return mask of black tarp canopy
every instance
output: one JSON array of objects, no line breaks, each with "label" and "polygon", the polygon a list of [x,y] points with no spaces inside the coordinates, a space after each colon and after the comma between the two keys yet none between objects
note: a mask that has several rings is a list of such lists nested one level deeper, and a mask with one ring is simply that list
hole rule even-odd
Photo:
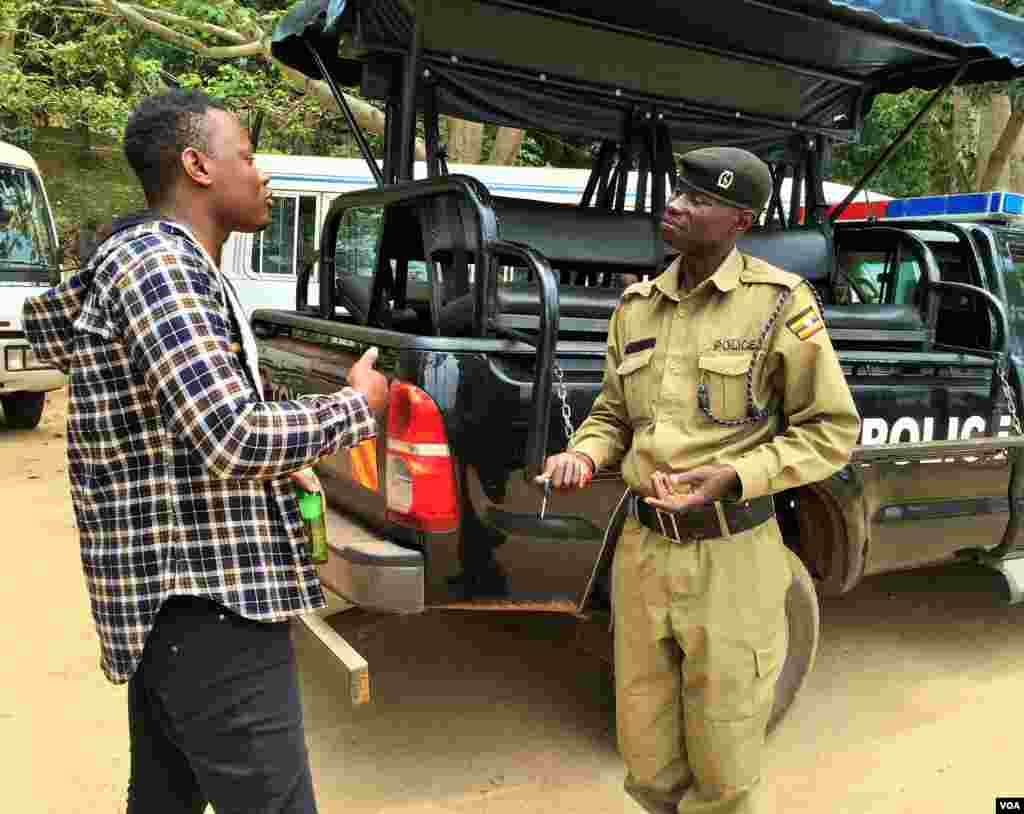
[{"label": "black tarp canopy", "polygon": [[778,0],[711,0],[707,2],[652,0],[302,0],[280,22],[273,39],[273,55],[311,77],[319,77],[302,37],[313,43],[341,85],[359,84],[373,96],[364,63],[381,64],[409,52],[415,29],[421,42],[420,75],[436,89],[438,111],[466,119],[595,139],[618,139],[636,116],[662,116],[676,142],[743,145],[767,156],[792,141],[795,135],[817,134],[840,140],[855,139],[862,117],[877,93],[940,87],[965,65],[961,83],[1010,80],[1024,76],[1024,20],[965,0]]}]

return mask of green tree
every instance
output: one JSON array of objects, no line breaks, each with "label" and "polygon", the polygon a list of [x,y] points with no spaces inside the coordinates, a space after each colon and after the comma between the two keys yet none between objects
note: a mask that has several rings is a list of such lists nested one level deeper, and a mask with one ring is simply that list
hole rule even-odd
[{"label": "green tree", "polygon": [[[879,94],[864,122],[859,142],[836,146],[829,176],[835,181],[852,184],[858,180],[882,151],[906,126],[922,105],[926,96],[922,92],[911,91],[898,95]],[[928,191],[931,137],[928,128],[934,125],[930,122],[925,126],[919,127],[902,147],[899,153],[882,168],[871,183],[871,189],[891,196],[904,196],[924,194]]]},{"label": "green tree", "polygon": [[[871,188],[883,193],[899,196],[946,193],[991,189],[1002,186],[1024,191],[1024,147],[1021,136],[1024,131],[1024,81],[1018,80],[1008,83],[991,83],[954,89],[920,124],[915,132],[872,181]],[[929,97],[931,93],[911,91],[897,96],[880,95],[876,100],[863,125],[860,143],[836,146],[830,178],[851,184],[859,179],[881,152],[903,129]],[[1017,16],[1024,14],[1024,0],[981,0],[987,5]]]},{"label": "green tree", "polygon": [[[6,127],[47,124],[81,129],[89,134],[119,136],[129,112],[140,97],[173,83],[203,88],[232,102],[238,109],[253,115],[261,112],[278,127],[281,148],[318,139],[317,128],[329,128],[340,115],[325,83],[311,81],[275,61],[269,51],[269,33],[288,3],[240,3],[233,0],[151,0],[146,5],[105,0],[57,0],[45,4],[39,0],[0,0],[0,119]],[[384,115],[376,107],[350,93],[347,99],[362,127],[372,133],[383,133]]]}]

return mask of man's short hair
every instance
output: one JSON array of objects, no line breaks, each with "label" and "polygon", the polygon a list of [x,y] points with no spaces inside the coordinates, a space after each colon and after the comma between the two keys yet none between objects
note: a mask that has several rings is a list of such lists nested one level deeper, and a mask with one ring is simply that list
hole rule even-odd
[{"label": "man's short hair", "polygon": [[139,179],[147,200],[151,205],[160,202],[170,191],[180,170],[180,154],[188,147],[209,153],[209,146],[205,115],[211,109],[227,110],[222,104],[200,91],[172,90],[142,99],[129,118],[124,137],[124,153]]}]

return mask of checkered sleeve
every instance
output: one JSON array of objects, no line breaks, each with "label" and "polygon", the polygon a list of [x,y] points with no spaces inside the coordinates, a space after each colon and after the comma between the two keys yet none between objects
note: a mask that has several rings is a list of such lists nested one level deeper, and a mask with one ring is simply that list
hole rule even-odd
[{"label": "checkered sleeve", "polygon": [[38,359],[45,364],[50,364],[66,374],[70,370],[73,335],[73,323],[65,317],[69,313],[76,314],[80,312],[92,278],[91,273],[79,273],[71,277],[68,281],[37,296],[28,298],[24,302],[22,312],[23,329]]},{"label": "checkered sleeve", "polygon": [[133,364],[156,395],[168,426],[194,453],[213,476],[223,478],[270,479],[304,467],[344,446],[352,446],[376,434],[375,420],[364,395],[348,388],[334,395],[305,397],[300,401],[262,402],[245,378],[236,355],[229,351],[230,328],[226,312],[212,292],[210,271],[202,258],[170,241],[161,241],[160,246],[149,246],[117,279],[110,306],[129,350]]}]

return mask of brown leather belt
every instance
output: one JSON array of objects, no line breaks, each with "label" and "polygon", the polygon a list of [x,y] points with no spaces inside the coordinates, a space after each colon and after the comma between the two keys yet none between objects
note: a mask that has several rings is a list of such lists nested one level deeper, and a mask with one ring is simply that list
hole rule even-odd
[{"label": "brown leather belt", "polygon": [[633,493],[630,498],[633,503],[631,513],[642,525],[675,542],[687,543],[707,539],[725,537],[757,527],[774,516],[774,504],[771,495],[740,502],[722,502],[690,509],[684,512],[664,512],[645,503],[642,496]]}]

